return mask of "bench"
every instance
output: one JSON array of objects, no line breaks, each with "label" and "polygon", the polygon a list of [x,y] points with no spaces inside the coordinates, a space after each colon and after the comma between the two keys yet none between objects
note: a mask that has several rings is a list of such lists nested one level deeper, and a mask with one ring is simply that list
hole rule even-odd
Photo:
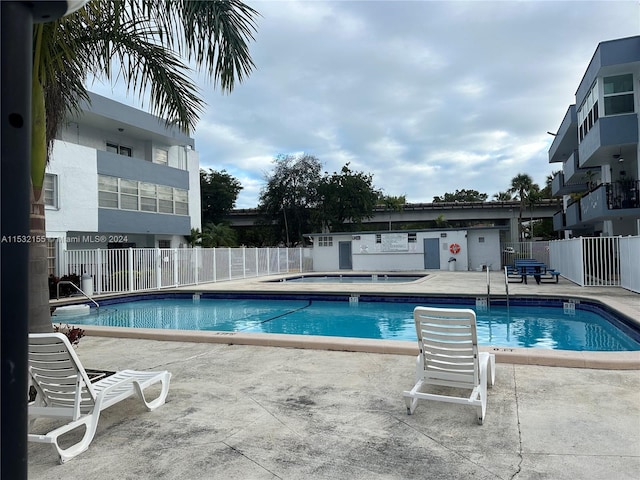
[{"label": "bench", "polygon": [[[507,266],[507,276],[512,278],[519,277],[520,279],[519,283],[523,283],[528,284],[527,279],[530,275],[535,278],[537,285],[544,281],[547,283],[552,283],[545,280],[555,281],[555,283],[558,283],[560,273],[548,268],[547,265],[534,259],[516,259],[513,266]],[[517,282],[509,282],[513,284]]]}]

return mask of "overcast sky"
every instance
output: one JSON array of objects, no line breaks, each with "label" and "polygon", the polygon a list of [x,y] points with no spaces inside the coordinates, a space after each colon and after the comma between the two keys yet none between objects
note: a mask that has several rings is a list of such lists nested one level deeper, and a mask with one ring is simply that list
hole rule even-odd
[{"label": "overcast sky", "polygon": [[[405,195],[409,203],[431,202],[434,196],[461,189],[475,189],[490,196],[508,189],[513,176],[525,172],[543,187],[547,176],[562,165],[548,163],[548,150],[553,139],[546,131],[556,132],[599,42],[640,34],[640,1],[435,2],[431,1],[248,1],[261,15],[251,53],[257,69],[228,96],[201,78],[197,79],[208,106],[194,134],[202,168],[224,170],[238,178],[243,187],[236,208],[256,208],[261,187],[276,155],[304,153],[316,156],[330,174],[349,162],[352,170],[372,173],[374,185],[388,195]],[[109,87],[94,85],[90,89],[136,106],[136,101]]]}]

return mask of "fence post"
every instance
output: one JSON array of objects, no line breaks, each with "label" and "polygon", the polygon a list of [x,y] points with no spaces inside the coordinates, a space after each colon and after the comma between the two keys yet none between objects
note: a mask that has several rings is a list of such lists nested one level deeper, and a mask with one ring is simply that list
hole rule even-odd
[{"label": "fence post", "polygon": [[228,279],[230,280],[233,278],[232,273],[232,251],[231,247],[228,247]]},{"label": "fence post", "polygon": [[267,275],[270,275],[270,248],[268,247],[265,249],[267,250],[266,254],[267,260]]},{"label": "fence post", "polygon": [[245,280],[247,276],[246,273],[246,247],[243,246],[242,249],[242,255],[243,273],[243,278],[245,278]]},{"label": "fence post", "polygon": [[156,250],[156,289],[160,289],[162,285],[162,267],[163,259],[161,255],[161,251],[159,247],[157,247]]},{"label": "fence post", "polygon": [[178,251],[175,247],[173,250],[172,248],[173,258],[173,276],[174,286],[178,286],[179,282],[178,273]]},{"label": "fence post", "polygon": [[259,277],[260,275],[260,258],[258,246],[253,249],[254,252],[256,252],[256,277]]},{"label": "fence post", "polygon": [[133,280],[133,250],[130,246],[127,251],[127,262],[128,278],[129,292],[133,292],[135,290]]},{"label": "fence post", "polygon": [[301,274],[303,271],[303,249],[301,248],[299,248],[299,270]]},{"label": "fence post", "polygon": [[216,283],[217,281],[217,273],[216,256],[216,252],[217,250],[214,246],[213,251],[213,275],[213,282]]},{"label": "fence post", "polygon": [[99,294],[103,293],[102,276],[102,253],[100,248],[98,248],[96,254],[96,292]]},{"label": "fence post", "polygon": [[193,248],[192,251],[192,255],[194,267],[195,275],[195,284],[198,285],[199,283],[199,275],[198,262],[198,249]]}]

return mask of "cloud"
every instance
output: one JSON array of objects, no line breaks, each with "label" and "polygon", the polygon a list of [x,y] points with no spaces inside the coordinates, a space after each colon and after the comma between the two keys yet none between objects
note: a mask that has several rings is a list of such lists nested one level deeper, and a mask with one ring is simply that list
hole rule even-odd
[{"label": "cloud", "polygon": [[539,185],[557,166],[548,163],[547,151],[553,139],[545,133],[557,129],[599,42],[638,34],[639,3],[624,1],[484,1],[480,2],[394,1],[245,1],[261,13],[255,42],[249,47],[257,69],[228,96],[198,79],[208,107],[194,133],[203,168],[224,169],[236,176],[245,187],[238,198],[238,208],[256,207],[265,172],[271,168],[271,159],[281,153],[304,152],[317,156],[329,172],[337,171],[349,161],[351,168],[373,174],[374,185],[392,196],[405,194],[409,202],[430,202],[434,196],[461,189],[474,189],[491,195],[507,189],[514,175],[528,172]]}]

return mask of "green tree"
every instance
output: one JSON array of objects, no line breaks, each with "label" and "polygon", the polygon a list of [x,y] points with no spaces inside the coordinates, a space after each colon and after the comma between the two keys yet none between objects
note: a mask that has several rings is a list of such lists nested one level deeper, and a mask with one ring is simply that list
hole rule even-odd
[{"label": "green tree", "polygon": [[435,218],[435,223],[438,228],[444,228],[449,227],[449,223],[448,222],[445,218],[444,214],[440,214]]},{"label": "green tree", "polygon": [[[191,62],[209,76],[214,85],[219,85],[223,91],[230,92],[236,83],[249,74],[254,67],[248,48],[248,41],[252,40],[257,12],[238,0],[207,2],[180,0],[161,2],[154,0],[125,0],[116,2],[91,2],[75,13],[54,22],[34,25],[32,104],[32,159],[31,166],[32,194],[31,235],[45,236],[43,185],[49,150],[65,115],[77,111],[82,100],[89,101],[84,81],[88,73],[107,80],[121,79],[135,95],[147,97],[152,113],[188,132],[193,129],[205,105],[189,75]],[[29,327],[31,332],[51,330],[47,280],[47,253],[46,244],[33,242],[30,247],[29,298]]]},{"label": "green tree", "polygon": [[207,248],[220,247],[233,247],[238,245],[236,232],[228,225],[221,223],[218,224],[210,223],[204,226],[201,243],[203,247]]},{"label": "green tree", "polygon": [[215,223],[219,223],[223,221],[227,215],[235,206],[238,195],[243,188],[239,180],[223,170],[219,172],[209,169],[209,173],[204,170],[200,170],[200,182],[202,213],[202,224]]},{"label": "green tree", "polygon": [[527,174],[518,174],[512,179],[509,193],[514,194],[519,201],[519,217],[518,221],[519,229],[519,239],[523,241],[523,213],[527,204],[529,195],[535,185],[531,177]]},{"label": "green tree", "polygon": [[494,200],[503,202],[512,200],[512,194],[508,191],[504,192],[499,192],[493,195]]},{"label": "green tree", "polygon": [[315,156],[304,154],[300,155],[279,155],[273,162],[275,166],[273,171],[265,176],[267,182],[260,195],[258,208],[262,214],[266,216],[268,223],[275,223],[280,226],[281,238],[287,246],[304,241],[303,234],[308,233],[312,228],[312,212],[318,205],[318,188],[321,178],[321,162]]},{"label": "green tree", "polygon": [[363,220],[372,217],[374,208],[378,202],[381,193],[374,188],[372,175],[350,170],[348,162],[339,173],[335,172],[330,175],[326,173],[318,189],[320,195],[321,207],[319,213],[323,228],[329,231],[338,231],[348,221],[360,227]]},{"label": "green tree", "polygon": [[450,202],[483,202],[487,200],[488,196],[486,193],[481,193],[476,190],[463,189],[461,190],[456,190],[455,193],[445,193],[442,197],[438,196],[433,197],[433,203]]},{"label": "green tree", "polygon": [[202,233],[199,229],[195,228],[192,228],[191,231],[190,235],[185,236],[185,238],[189,246],[192,247],[196,246],[201,244],[202,237]]},{"label": "green tree", "polygon": [[540,190],[542,197],[542,198],[546,198],[549,199],[553,198],[552,192],[552,188],[553,178],[554,178],[556,174],[560,173],[559,171],[555,171],[546,176],[545,183],[545,187],[541,190]]}]

